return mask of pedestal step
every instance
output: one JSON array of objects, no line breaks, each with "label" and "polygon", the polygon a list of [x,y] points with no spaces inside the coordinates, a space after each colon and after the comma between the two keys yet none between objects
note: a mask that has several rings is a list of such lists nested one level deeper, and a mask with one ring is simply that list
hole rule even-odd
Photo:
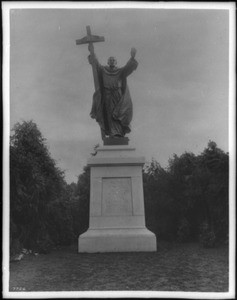
[{"label": "pedestal step", "polygon": [[145,228],[128,228],[126,229],[90,229],[79,237],[79,244],[78,246],[79,252],[93,253],[100,252],[129,252],[156,251],[156,238],[154,234]]}]

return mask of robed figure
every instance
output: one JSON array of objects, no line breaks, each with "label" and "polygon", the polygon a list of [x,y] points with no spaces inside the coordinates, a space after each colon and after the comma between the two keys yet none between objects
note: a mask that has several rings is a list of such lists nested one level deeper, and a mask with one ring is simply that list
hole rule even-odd
[{"label": "robed figure", "polygon": [[99,63],[97,58],[93,51],[90,51],[90,54],[88,58],[89,62],[94,65],[97,74],[99,86],[93,96],[93,101],[90,115],[99,123],[101,129],[102,139],[106,137],[114,138],[119,137],[123,137],[131,131],[130,125],[133,114],[133,106],[127,83],[127,77],[137,68],[138,64],[135,58],[136,52],[136,48],[131,48],[131,57],[124,67],[118,68],[116,59],[113,57],[108,58],[108,66],[103,66]]}]

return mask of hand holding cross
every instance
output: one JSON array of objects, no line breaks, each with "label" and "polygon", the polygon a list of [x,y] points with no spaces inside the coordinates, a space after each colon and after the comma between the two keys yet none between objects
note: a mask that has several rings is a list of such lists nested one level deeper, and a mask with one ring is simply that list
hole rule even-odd
[{"label": "hand holding cross", "polygon": [[[88,49],[91,55],[94,55],[94,48],[93,43],[97,42],[101,42],[105,41],[104,37],[103,36],[99,36],[93,35],[92,36],[90,26],[86,26],[87,34],[87,36],[86,36],[81,39],[76,40],[76,44],[78,45],[85,44],[89,44],[88,47]],[[95,63],[92,60],[92,64],[93,75],[95,88],[96,92],[99,88],[98,77],[97,75]]]}]

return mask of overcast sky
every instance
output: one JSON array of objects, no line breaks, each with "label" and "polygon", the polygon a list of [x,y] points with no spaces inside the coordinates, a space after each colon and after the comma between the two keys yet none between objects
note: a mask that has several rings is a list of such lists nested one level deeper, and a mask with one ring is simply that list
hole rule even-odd
[{"label": "overcast sky", "polygon": [[116,56],[119,66],[123,66],[129,58],[131,46],[137,49],[136,58],[139,64],[137,70],[129,76],[128,83],[134,106],[134,114],[132,124],[132,132],[128,135],[131,145],[135,146],[139,154],[144,155],[148,163],[154,157],[163,167],[167,166],[168,160],[175,152],[178,156],[186,151],[198,154],[202,152],[210,139],[215,141],[221,149],[228,152],[228,91],[229,11],[222,9],[218,10],[196,9],[94,9],[41,9],[12,9],[10,15],[10,129],[17,122],[33,120],[47,140],[51,155],[58,162],[58,166],[65,171],[65,178],[68,183],[77,181],[77,176],[81,173],[96,143],[102,145],[99,126],[89,115],[94,91],[92,71],[87,59],[89,53],[86,45],[77,46],[75,40],[86,36],[86,26],[91,25],[92,34],[105,36],[105,42],[95,43],[95,51],[101,64],[106,64],[108,56]]}]

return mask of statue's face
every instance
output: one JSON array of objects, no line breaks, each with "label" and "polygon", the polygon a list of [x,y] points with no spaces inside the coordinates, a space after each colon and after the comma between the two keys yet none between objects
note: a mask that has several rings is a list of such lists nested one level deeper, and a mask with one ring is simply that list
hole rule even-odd
[{"label": "statue's face", "polygon": [[116,66],[117,65],[117,61],[115,57],[109,57],[108,61],[108,65],[112,68]]}]

